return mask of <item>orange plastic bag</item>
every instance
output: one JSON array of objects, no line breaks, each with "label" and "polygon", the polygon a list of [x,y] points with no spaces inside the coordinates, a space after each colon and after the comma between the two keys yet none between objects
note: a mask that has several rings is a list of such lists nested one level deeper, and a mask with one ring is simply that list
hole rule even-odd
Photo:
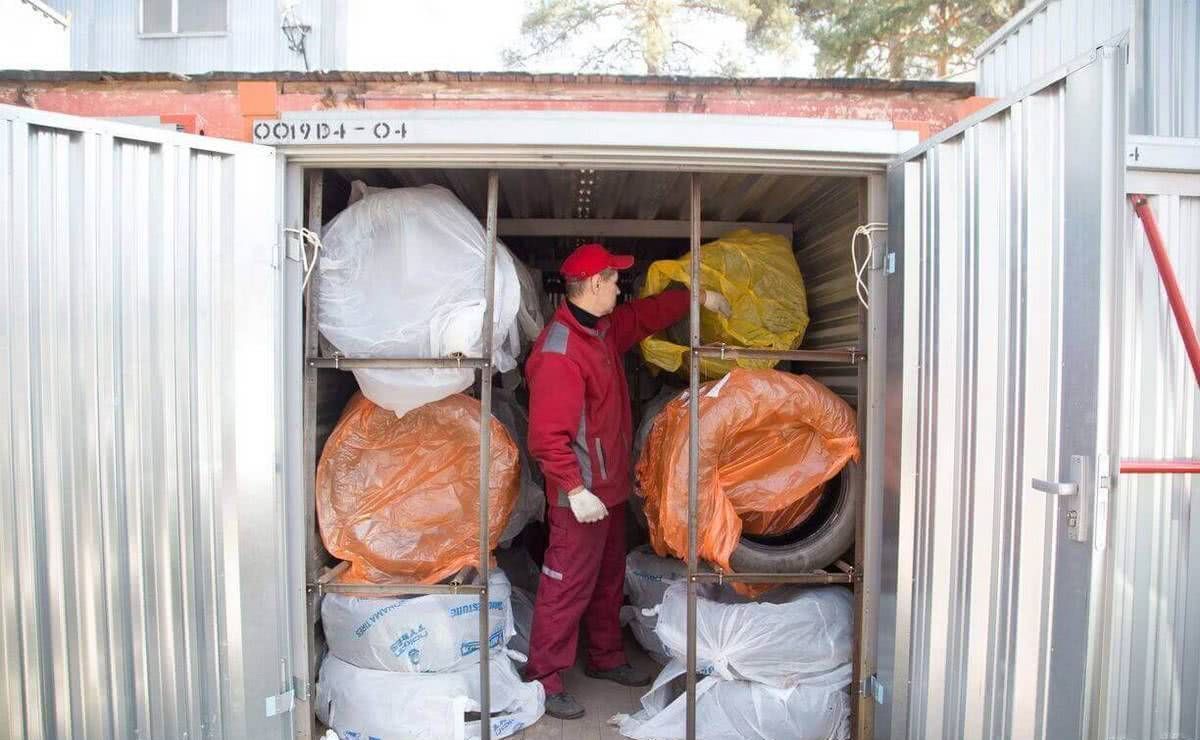
[{"label": "orange plastic bag", "polygon": [[[357,394],[349,402],[322,453],[316,477],[316,504],[322,540],[331,554],[351,563],[343,582],[376,582],[437,583],[470,565],[479,566],[479,438],[481,406],[478,400],[459,394],[420,407],[400,417]],[[490,543],[496,543],[514,507],[519,491],[519,461],[517,448],[501,422],[492,419],[489,512]]]},{"label": "orange plastic bag", "polygon": [[[853,408],[827,388],[811,378],[780,371],[735,368],[725,378],[700,386],[699,485],[698,556],[730,573],[729,559],[744,531],[756,534],[780,534],[802,523],[816,509],[824,484],[860,454]],[[687,557],[688,407],[686,394],[670,402],[654,421],[636,471],[654,549],[661,556]]]}]

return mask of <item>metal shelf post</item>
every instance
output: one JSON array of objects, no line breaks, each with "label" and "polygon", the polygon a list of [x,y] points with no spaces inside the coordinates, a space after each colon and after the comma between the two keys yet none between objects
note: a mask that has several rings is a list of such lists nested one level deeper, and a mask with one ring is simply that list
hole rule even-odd
[{"label": "metal shelf post", "polygon": [[700,177],[693,173],[690,177],[690,282],[689,327],[690,344],[689,361],[689,397],[688,401],[689,431],[687,570],[688,575],[687,588],[686,720],[685,731],[687,740],[696,740],[696,703],[697,637],[697,584],[698,564],[697,559],[699,435],[699,337],[701,209],[701,190]]},{"label": "metal shelf post", "polygon": [[493,170],[488,176],[485,266],[485,307],[482,331],[482,355],[485,363],[481,369],[481,382],[479,502],[479,575],[481,583],[479,619],[480,667],[480,740],[491,740],[490,715],[490,656],[488,606],[489,596],[489,555],[490,434],[492,417],[492,387],[493,325],[495,286],[495,257],[497,234],[498,188],[498,173]]}]

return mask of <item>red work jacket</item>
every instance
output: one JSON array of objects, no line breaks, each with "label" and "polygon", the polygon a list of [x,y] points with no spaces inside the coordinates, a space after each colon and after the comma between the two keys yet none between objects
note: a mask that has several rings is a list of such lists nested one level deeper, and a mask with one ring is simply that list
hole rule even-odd
[{"label": "red work jacket", "polygon": [[631,490],[632,415],[629,391],[620,356],[647,336],[663,330],[683,318],[688,311],[689,293],[685,290],[674,290],[617,306],[610,316],[601,318],[593,330],[576,321],[565,301],[539,336],[526,363],[526,377],[530,391],[529,451],[545,475],[547,498],[552,505],[567,506],[566,494],[582,484],[610,507],[626,501]]}]

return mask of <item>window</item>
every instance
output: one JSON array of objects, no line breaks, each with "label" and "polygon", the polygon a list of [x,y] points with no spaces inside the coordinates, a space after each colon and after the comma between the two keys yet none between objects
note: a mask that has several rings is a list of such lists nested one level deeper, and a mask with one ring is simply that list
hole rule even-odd
[{"label": "window", "polygon": [[141,33],[149,35],[175,35],[221,33],[227,33],[227,0],[141,0]]}]

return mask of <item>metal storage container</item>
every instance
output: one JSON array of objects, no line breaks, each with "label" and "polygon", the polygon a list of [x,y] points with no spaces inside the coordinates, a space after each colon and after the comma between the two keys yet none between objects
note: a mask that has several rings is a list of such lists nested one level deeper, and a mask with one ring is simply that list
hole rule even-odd
[{"label": "metal storage container", "polygon": [[[1200,281],[1185,243],[1198,233],[1195,143],[1124,143],[1125,47],[1113,45],[1077,58],[1034,89],[1002,101],[916,148],[916,136],[881,124],[665,114],[569,114],[436,111],[336,113],[259,122],[253,146],[6,107],[0,109],[0,461],[0,542],[7,559],[0,596],[0,694],[7,698],[6,734],[15,737],[308,737],[312,727],[312,620],[321,562],[307,499],[321,401],[304,346],[300,244],[284,233],[320,211],[322,172],[384,167],[398,177],[444,176],[456,190],[525,175],[593,170],[692,182],[730,199],[760,189],[817,187],[828,196],[803,207],[812,229],[799,253],[826,323],[812,341],[865,348],[866,362],[826,376],[858,404],[863,432],[862,515],[853,574],[859,618],[855,729],[861,738],[1105,737],[1196,732],[1197,670],[1171,646],[1200,641],[1188,571],[1187,478],[1134,480],[1117,474],[1121,454],[1198,456],[1200,445],[1179,408],[1196,402],[1185,377],[1124,201],[1128,178],[1153,194],[1194,311],[1200,309]],[[890,220],[888,241],[869,260],[870,310],[858,312],[845,239],[847,225]],[[836,227],[820,228],[823,201],[837,215]]]}]

